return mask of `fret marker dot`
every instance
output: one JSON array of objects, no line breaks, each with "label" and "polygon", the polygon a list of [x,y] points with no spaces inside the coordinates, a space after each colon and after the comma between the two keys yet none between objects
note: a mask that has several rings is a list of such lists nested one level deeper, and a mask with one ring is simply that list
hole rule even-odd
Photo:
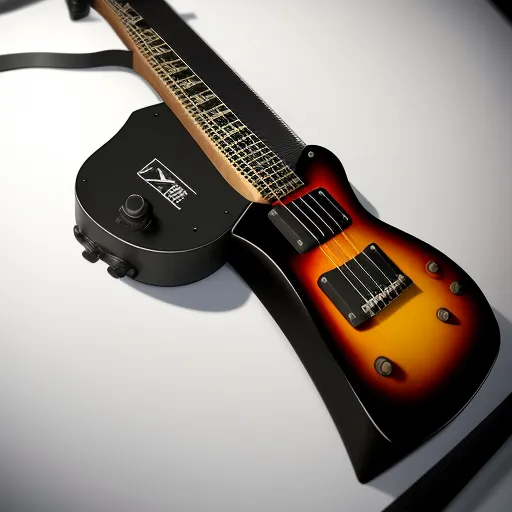
[{"label": "fret marker dot", "polygon": [[195,232],[197,232],[198,228],[196,227],[194,227],[193,230]]},{"label": "fret marker dot", "polygon": [[160,115],[158,113],[154,113],[154,117],[158,117]]},{"label": "fret marker dot", "polygon": [[226,210],[225,209],[224,214],[229,214],[229,212],[230,211]]},{"label": "fret marker dot", "polygon": [[308,157],[311,158],[315,157],[314,156],[314,152],[313,151],[309,151],[308,153]]}]

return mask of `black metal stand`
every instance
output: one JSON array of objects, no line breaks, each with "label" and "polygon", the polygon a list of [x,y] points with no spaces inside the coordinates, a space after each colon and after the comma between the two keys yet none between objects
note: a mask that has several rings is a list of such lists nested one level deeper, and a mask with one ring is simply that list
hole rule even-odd
[{"label": "black metal stand", "polygon": [[512,393],[484,420],[473,430],[454,448],[406,491],[382,512],[439,512],[445,509],[476,474],[512,435]]}]

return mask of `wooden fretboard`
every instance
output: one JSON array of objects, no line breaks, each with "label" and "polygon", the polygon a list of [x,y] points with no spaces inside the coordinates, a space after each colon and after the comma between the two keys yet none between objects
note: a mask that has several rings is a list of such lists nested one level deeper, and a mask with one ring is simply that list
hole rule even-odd
[{"label": "wooden fretboard", "polygon": [[284,197],[304,184],[289,166],[243,123],[158,34],[127,2],[116,0],[94,0],[93,5],[110,23],[124,41],[134,52],[134,68],[151,83],[188,130],[224,177],[245,197],[255,202],[271,202]]}]

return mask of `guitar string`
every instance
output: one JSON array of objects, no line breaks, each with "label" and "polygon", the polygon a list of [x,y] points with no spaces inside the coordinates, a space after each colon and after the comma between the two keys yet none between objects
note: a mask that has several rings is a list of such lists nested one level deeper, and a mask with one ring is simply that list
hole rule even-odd
[{"label": "guitar string", "polygon": [[[221,130],[229,137],[232,138],[230,133],[225,131],[223,127],[215,124],[212,125],[213,121],[203,114],[205,114],[214,109],[209,109],[205,111],[201,111],[195,103],[194,103],[181,86],[180,81],[173,80],[175,85],[181,92],[186,101],[190,104],[195,111],[198,116],[209,125]],[[129,27],[126,22],[122,24],[124,24],[127,30],[131,31],[133,35],[135,35],[139,42],[139,44],[143,44],[146,48],[146,52],[152,60],[154,64],[156,64],[166,76],[168,76],[166,71],[164,67],[157,61],[155,57],[161,54],[154,54],[148,47],[148,42],[144,40],[143,36],[134,28]],[[187,68],[191,70],[194,75],[199,81],[205,85],[213,95],[215,97],[220,101],[220,105],[217,105],[212,108],[217,108],[223,106],[231,113],[230,109],[225,105],[205,83],[201,80],[178,54],[172,49],[168,43],[159,36],[157,32],[150,28],[149,30],[153,33],[156,38],[162,41],[163,45],[167,46],[167,48],[175,54],[180,61],[184,63]],[[317,237],[308,230],[318,243],[320,248],[324,254],[329,260],[340,272],[347,281],[365,301],[366,303],[367,299],[344,273],[340,267],[345,264],[339,265],[326,253]],[[272,195],[276,197],[281,204],[305,227],[306,227],[291,211],[280,199],[263,176],[257,176],[264,184],[266,188],[270,191]],[[370,295],[371,299],[375,299],[376,297],[357,277],[351,269],[347,265],[346,267],[363,286],[367,290]],[[279,192],[286,196],[289,192],[284,192],[283,194],[282,186],[279,185],[270,172],[267,176],[271,178],[274,183],[278,188]],[[239,155],[237,155],[240,160],[249,168],[252,168],[245,161],[245,159]],[[365,254],[372,263],[382,272],[385,277],[386,275],[371,259]],[[333,240],[344,253],[348,258],[348,255],[334,239]],[[326,244],[328,248],[336,259],[336,253]],[[127,21],[129,25],[130,20],[127,13],[122,13],[129,19],[121,21]],[[302,214],[307,216],[300,208],[296,203],[294,203],[299,210]],[[247,128],[248,131],[252,133],[239,119],[242,128]],[[299,180],[302,186],[303,184],[301,179],[296,175],[295,175]],[[360,263],[354,258],[355,261],[364,269]],[[141,21],[143,18],[139,15],[138,15]],[[317,228],[321,233],[321,230],[313,223]],[[118,8],[116,4],[113,9]],[[176,93],[174,93],[178,98],[182,102]],[[386,305],[383,299],[380,300]],[[351,244],[357,252],[357,249]],[[189,79],[194,77],[186,77]],[[225,112],[221,112],[223,116]],[[215,133],[215,129],[211,130]],[[204,130],[200,125],[198,126]],[[260,141],[263,145],[265,144],[261,141]],[[293,171],[290,172],[294,175]],[[223,141],[224,143],[225,139],[224,137]],[[343,235],[346,236],[342,231]],[[160,74],[157,72],[158,76]],[[378,309],[381,311],[381,308]],[[286,164],[282,163],[286,166]]]},{"label": "guitar string", "polygon": [[[341,268],[343,266],[348,269],[367,291],[372,299],[377,298],[364,284],[347,265],[348,261],[339,265],[327,254],[319,240],[312,232],[291,210],[276,194],[277,203],[278,201],[314,238],[318,244],[318,246],[335,267],[367,304],[369,298],[366,298],[348,277]],[[314,225],[323,236],[322,230],[312,221],[310,217],[301,210],[297,203],[292,201],[291,203]],[[336,253],[325,242],[325,246],[329,249],[336,259]],[[280,193],[284,192],[280,188],[279,184],[275,183]],[[381,298],[383,303],[385,308],[386,306],[385,300]],[[378,306],[379,312],[383,309]],[[338,257],[340,262],[341,262],[341,258]],[[357,263],[363,268],[359,262]]]},{"label": "guitar string", "polygon": [[[317,242],[319,247],[322,252],[331,262],[347,281],[361,297],[365,302],[368,300],[354,284],[343,271],[341,267],[344,266],[336,263],[326,252],[320,243],[318,239],[300,219],[292,212],[290,208],[279,199],[276,201],[283,206],[313,237]],[[336,259],[336,254],[326,245],[335,257]]]},{"label": "guitar string", "polygon": [[[340,266],[328,255],[319,243],[319,247],[322,252],[341,273],[345,278],[359,294],[366,302],[366,299],[342,271]],[[375,328],[379,329],[388,339],[392,339],[391,333],[383,326],[381,320],[372,315],[371,317],[375,323]],[[315,239],[316,238],[311,232],[291,211],[279,198],[277,202],[278,202],[286,209],[302,224],[304,228],[310,232]],[[336,256],[334,252],[331,248],[329,248],[332,253]],[[380,307],[378,312],[383,311]]]},{"label": "guitar string", "polygon": [[[363,266],[359,262],[356,258],[360,254],[364,254],[369,261],[380,271],[390,284],[393,284],[389,278],[375,262],[363,251],[358,251],[356,247],[352,243],[351,245],[355,252],[354,260],[359,264],[361,268],[370,278],[377,286],[381,292],[385,292],[380,285]],[[313,195],[309,196],[331,219],[338,227],[340,229],[340,233],[344,235],[348,239],[346,236],[342,227],[335,218],[331,216],[327,210],[321,205]],[[341,249],[348,258],[351,258],[346,251],[344,251],[340,244],[337,242],[336,238],[333,238],[334,243]],[[317,214],[320,219],[327,225],[327,223],[321,216]],[[303,198],[303,200],[307,205],[314,211],[307,203]],[[346,217],[342,212],[338,209],[343,216]],[[334,235],[334,230],[331,230]],[[329,198],[323,194],[327,199]]]},{"label": "guitar string", "polygon": [[[366,303],[367,299],[345,274],[341,268],[344,265],[339,265],[334,262],[327,254],[323,248],[322,245],[318,239],[306,225],[292,212],[290,208],[279,199],[278,198],[278,202],[299,222],[313,237],[318,242],[318,246],[345,278],[352,286],[363,299]],[[335,258],[337,257],[333,250],[325,244],[326,247],[331,251]],[[370,291],[361,283],[366,288],[368,292],[372,295]],[[355,278],[357,278],[354,273]],[[292,203],[296,206],[296,204]]]},{"label": "guitar string", "polygon": [[[370,294],[371,298],[375,298],[372,291],[362,282],[348,265],[348,260],[343,265],[357,280],[367,291]],[[292,201],[290,204],[296,207],[315,227],[322,235],[322,237],[325,236],[323,232],[317,224],[306,214],[300,208],[296,202]],[[339,244],[337,244],[334,239],[330,239],[335,242],[342,251],[348,258],[348,256],[343,250]],[[307,205],[305,201],[302,196],[298,198],[303,201]],[[329,247],[329,248],[334,255],[336,253]],[[385,307],[385,300],[381,299]],[[324,243],[328,247],[327,243],[329,240]],[[326,225],[330,228],[328,224],[324,221]],[[334,235],[334,232],[331,228],[331,230]],[[311,210],[316,213],[313,209]],[[360,264],[358,265],[363,268]],[[376,284],[374,280],[375,285]]]},{"label": "guitar string", "polygon": [[[382,274],[388,281],[391,286],[393,283],[385,273],[364,251],[362,252],[358,249],[350,239],[350,238],[341,227],[337,221],[333,217],[328,214],[333,220],[340,228],[342,234],[352,247],[356,254],[363,254]],[[338,207],[338,206],[329,199],[329,197],[323,194],[329,203],[335,208],[345,217],[343,213]],[[401,287],[405,285],[407,288],[407,283],[399,279],[399,274],[393,270],[393,271],[399,282]],[[328,213],[313,196],[311,196],[314,201],[327,213]],[[398,298],[399,293],[395,290]]]},{"label": "guitar string", "polygon": [[[393,338],[392,334],[383,326],[382,319],[376,318],[374,314],[371,317],[375,324],[375,328],[380,329],[380,332],[384,334],[388,340]],[[336,264],[328,254],[324,251],[323,247],[319,243],[319,247],[323,253],[333,264],[342,274],[345,278],[359,294],[366,302],[366,300],[364,297],[348,278],[342,271],[339,265]],[[308,228],[301,222],[299,218],[295,216],[287,206],[278,198],[278,202],[294,216],[303,226],[307,230],[308,230],[317,241],[318,243],[318,240]],[[333,254],[336,258],[335,252],[329,247],[329,249]],[[379,313],[383,309],[379,307]],[[384,308],[387,305],[384,302]]]},{"label": "guitar string", "polygon": [[[373,266],[379,270],[391,286],[393,283],[386,273],[382,269],[382,268],[375,263],[364,251],[359,251],[358,249],[350,239],[342,227],[335,218],[331,216],[327,210],[317,201],[315,197],[311,195],[311,198],[332,220],[340,228],[340,232],[353,248],[356,255],[354,259],[360,254],[363,254]],[[324,194],[323,195],[329,202],[334,207],[345,217],[346,217],[340,209]],[[361,264],[361,267],[368,275],[380,289],[382,293],[383,292],[382,288],[372,277],[364,268]],[[400,283],[400,287],[402,287],[404,283],[398,279],[399,275],[395,272],[394,273]],[[398,290],[394,289],[393,290],[396,294],[396,299],[399,295]],[[341,246],[334,237],[334,241],[341,249]],[[348,258],[349,254],[343,251]],[[322,217],[318,216],[323,220]]]},{"label": "guitar string", "polygon": [[[303,195],[299,199],[329,228],[333,235],[332,240],[349,259],[351,259],[347,253],[337,241],[335,237],[335,232],[323,217],[318,214],[307,202]],[[340,233],[344,233],[344,230],[340,224],[333,218],[317,200],[312,194],[308,197],[313,200],[332,220],[340,229]],[[355,260],[359,266],[368,276],[379,289],[383,292],[382,288],[379,284],[367,271],[359,262],[360,261]],[[343,214],[342,214],[345,218],[347,217]]]},{"label": "guitar string", "polygon": [[[318,243],[319,248],[321,249],[323,253],[334,265],[342,274],[363,299],[366,303],[368,301],[363,295],[351,281],[342,271],[341,266],[345,266],[363,286],[369,292],[372,299],[382,300],[383,304],[384,304],[384,308],[379,307],[377,303],[375,303],[378,308],[378,312],[382,311],[387,305],[384,300],[380,297],[373,294],[355,275],[347,265],[348,261],[340,266],[325,252],[317,237],[310,231],[307,227],[287,206],[281,199],[277,198],[279,204],[281,204],[288,212],[294,216],[297,220],[315,239]],[[375,318],[375,314],[371,316],[376,324],[376,326],[391,340],[391,333],[384,328],[381,321]],[[292,204],[298,208],[301,213],[307,217],[314,226],[318,229],[320,233],[322,233],[321,229],[301,210],[296,203],[292,202]],[[336,259],[336,253],[327,244],[328,240],[325,245],[331,252]],[[334,241],[338,246],[345,254],[349,259],[350,257],[348,255],[335,240],[333,237],[332,241]],[[382,273],[387,278],[386,274],[372,260],[367,256]],[[354,260],[364,269],[356,259],[352,257],[349,261]],[[298,199],[302,199],[305,202],[301,195]],[[397,296],[399,295],[397,292]]]},{"label": "guitar string", "polygon": [[[363,252],[366,257],[383,275],[389,282],[391,286],[394,284],[384,272],[381,267],[378,266],[367,254]],[[407,288],[407,283],[405,279],[400,279],[400,275],[392,269],[397,279],[395,282],[398,281],[401,290],[403,290]],[[357,252],[357,248],[346,233],[342,231],[342,234],[349,244],[351,245],[355,252]],[[397,294],[395,298],[396,298],[401,294],[394,288],[395,293]]]},{"label": "guitar string", "polygon": [[[357,254],[355,258],[351,258],[348,254],[337,241],[335,237],[335,232],[329,225],[326,220],[317,213],[307,202],[302,195],[299,199],[314,213],[315,213],[318,217],[330,230],[333,234],[332,240],[344,254],[348,259],[345,265],[348,269],[348,261],[352,260],[356,262],[363,271],[373,282],[380,290],[382,294],[384,291],[377,281],[373,278],[370,274],[357,259]],[[340,233],[342,233],[343,229],[339,223],[331,216],[328,213],[316,199],[311,194],[310,198],[314,200],[317,205],[321,207],[337,225],[340,229]],[[384,299],[381,299],[384,304],[386,305]]]},{"label": "guitar string", "polygon": [[[375,295],[365,286],[350,268],[348,265],[348,261],[355,261],[368,275],[381,290],[382,290],[378,284],[357,260],[356,258],[350,258],[349,256],[336,241],[334,238],[332,239],[341,250],[349,259],[349,260],[340,266],[333,261],[330,257],[323,249],[322,245],[318,239],[307,227],[282,201],[279,197],[276,197],[278,201],[289,213],[293,215],[296,219],[315,239],[318,243],[318,245],[322,251],[335,266],[342,274],[345,278],[366,302],[368,301],[360,292],[357,288],[350,280],[342,271],[340,267],[345,266],[363,286],[369,293],[372,299],[380,299],[383,303],[385,308],[388,304],[384,300],[379,294]],[[308,215],[304,213],[296,203],[293,201],[290,203],[297,207],[300,212],[317,228],[319,232],[323,234],[322,230],[314,223]],[[374,264],[387,279],[391,282],[387,276],[377,264],[366,255],[369,260]],[[336,259],[336,253],[327,244],[328,241],[326,241],[325,245],[331,252]],[[357,254],[356,255],[360,254],[354,246],[355,245],[351,244],[355,250]],[[307,205],[302,196],[298,197]],[[376,304],[379,309],[378,313],[384,308],[381,308]],[[394,290],[397,294],[397,298],[399,293]],[[382,323],[377,321],[378,325]],[[327,223],[322,219],[326,224],[329,227]],[[278,187],[279,189],[279,184],[276,184]],[[282,192],[282,190],[279,191]]]},{"label": "guitar string", "polygon": [[[390,284],[393,284],[389,278],[375,262],[364,252],[363,253],[366,257],[383,275],[387,279]],[[352,247],[357,254],[361,253],[359,250],[350,239],[348,235],[342,230],[341,230],[342,234]],[[325,197],[330,204],[335,208],[344,216],[343,212],[329,199],[329,197],[324,194]],[[396,277],[398,278],[398,273],[394,272]],[[339,228],[341,229],[341,227],[338,223]]]}]

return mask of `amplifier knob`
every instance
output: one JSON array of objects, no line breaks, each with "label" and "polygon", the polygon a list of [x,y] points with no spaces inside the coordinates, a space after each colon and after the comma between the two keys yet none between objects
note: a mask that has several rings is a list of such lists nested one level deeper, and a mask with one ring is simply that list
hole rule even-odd
[{"label": "amplifier knob", "polygon": [[150,203],[140,195],[136,194],[131,194],[126,200],[123,206],[119,210],[120,217],[116,220],[120,225],[127,229],[135,231],[140,231],[147,227],[151,220],[151,212]]},{"label": "amplifier knob", "polygon": [[393,370],[393,366],[391,362],[388,358],[381,356],[376,359],[374,365],[376,371],[381,375],[386,377],[390,376]]},{"label": "amplifier knob", "polygon": [[123,207],[125,213],[130,217],[136,219],[140,219],[146,212],[148,208],[148,204],[146,200],[141,196],[137,194],[132,194],[127,198]]}]

